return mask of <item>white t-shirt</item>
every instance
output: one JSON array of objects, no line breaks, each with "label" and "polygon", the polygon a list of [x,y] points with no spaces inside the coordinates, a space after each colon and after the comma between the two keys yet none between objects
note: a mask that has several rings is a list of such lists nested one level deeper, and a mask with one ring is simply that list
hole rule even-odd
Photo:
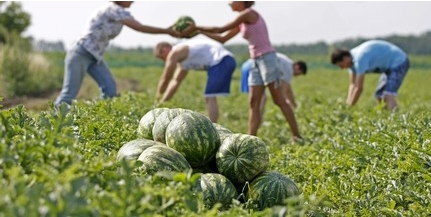
[{"label": "white t-shirt", "polygon": [[288,57],[285,55],[280,53],[276,53],[278,61],[279,66],[281,69],[283,73],[282,78],[285,81],[290,84],[293,76],[293,60]]},{"label": "white t-shirt", "polygon": [[226,56],[233,56],[233,54],[225,48],[219,43],[212,40],[196,39],[190,39],[181,42],[173,46],[173,50],[180,46],[188,46],[189,50],[188,56],[185,60],[180,63],[181,67],[185,70],[205,70],[212,66],[216,65]]}]

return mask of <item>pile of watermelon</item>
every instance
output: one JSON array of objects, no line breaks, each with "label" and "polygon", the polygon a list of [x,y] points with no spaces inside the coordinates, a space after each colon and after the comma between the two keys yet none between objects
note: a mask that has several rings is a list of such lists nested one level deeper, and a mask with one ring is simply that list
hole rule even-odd
[{"label": "pile of watermelon", "polygon": [[118,151],[117,160],[137,160],[142,162],[140,169],[145,173],[151,175],[157,172],[165,171],[174,172],[186,172],[201,173],[197,186],[203,197],[205,206],[211,208],[216,204],[221,204],[221,209],[228,209],[234,200],[246,202],[254,209],[260,210],[277,205],[284,205],[287,198],[299,195],[300,191],[295,182],[285,175],[275,171],[267,171],[269,164],[269,155],[267,147],[264,141],[258,137],[239,133],[235,133],[219,124],[212,123],[209,118],[200,113],[182,108],[156,108],[147,112],[141,119],[137,131],[138,139],[125,143]]}]

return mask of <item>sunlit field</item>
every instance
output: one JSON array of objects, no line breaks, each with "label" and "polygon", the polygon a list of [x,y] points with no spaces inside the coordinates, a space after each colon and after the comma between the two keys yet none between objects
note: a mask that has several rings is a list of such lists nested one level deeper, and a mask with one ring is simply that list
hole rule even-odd
[{"label": "sunlit field", "polygon": [[[172,180],[135,174],[131,165],[117,164],[115,159],[118,149],[125,143],[137,137],[136,131],[140,118],[153,108],[157,83],[162,71],[161,62],[150,57],[136,55],[124,56],[109,54],[107,59],[120,87],[120,97],[109,100],[99,100],[97,85],[87,76],[77,102],[69,111],[55,111],[48,102],[44,111],[34,111],[21,106],[1,111],[0,135],[0,195],[9,195],[0,199],[0,216],[233,216],[269,216],[284,213],[288,216],[428,216],[431,212],[431,86],[430,57],[411,57],[411,67],[400,89],[398,98],[399,110],[393,113],[385,110],[383,105],[377,105],[373,95],[379,75],[366,75],[364,91],[357,105],[353,107],[345,106],[348,83],[348,73],[331,65],[327,56],[290,56],[294,59],[303,59],[309,64],[307,76],[295,77],[292,84],[298,106],[295,113],[300,131],[304,138],[304,142],[292,144],[288,125],[279,109],[273,104],[270,97],[266,105],[263,123],[257,135],[264,140],[270,153],[270,170],[278,171],[293,179],[303,193],[292,204],[261,211],[248,210],[239,202],[227,211],[206,210],[190,190],[191,182],[186,176]],[[221,115],[218,123],[234,132],[246,134],[248,117],[248,96],[240,92],[240,75],[239,66],[245,58],[238,58],[238,66],[231,84],[231,96],[218,98]],[[207,114],[203,94],[206,78],[206,72],[191,71],[171,101],[159,106],[171,108],[185,108]]]}]

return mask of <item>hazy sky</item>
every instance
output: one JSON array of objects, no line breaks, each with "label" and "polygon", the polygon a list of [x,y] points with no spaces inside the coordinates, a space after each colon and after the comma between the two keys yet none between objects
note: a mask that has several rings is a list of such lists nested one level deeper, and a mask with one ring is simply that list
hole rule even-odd
[{"label": "hazy sky", "polygon": [[[306,43],[320,41],[331,42],[342,39],[361,36],[366,37],[376,37],[397,34],[405,35],[410,34],[417,35],[431,30],[431,1],[381,1],[377,2],[371,1],[257,1],[253,7],[264,17],[269,29],[270,38],[273,44]],[[22,1],[23,9],[32,15],[32,24],[25,33],[39,40],[42,39],[50,41],[63,41],[68,48],[79,37],[94,11],[109,1]],[[134,17],[143,24],[161,27],[166,27],[170,25],[181,15],[188,15],[194,18],[199,25],[220,26],[235,18],[239,13],[230,10],[227,1],[136,1],[129,9]],[[146,47],[155,45],[158,41],[165,40],[173,42],[178,40],[166,35],[155,35],[139,33],[124,27],[120,35],[112,41],[113,44],[127,47],[142,46]],[[242,36],[238,35],[227,43],[246,43]]]}]

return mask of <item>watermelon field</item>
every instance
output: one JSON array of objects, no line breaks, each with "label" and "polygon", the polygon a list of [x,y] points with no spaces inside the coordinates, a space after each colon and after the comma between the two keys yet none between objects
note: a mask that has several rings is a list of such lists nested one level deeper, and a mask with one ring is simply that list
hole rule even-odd
[{"label": "watermelon field", "polygon": [[[224,216],[232,217],[243,216],[431,216],[431,56],[411,56],[411,67],[400,90],[398,99],[399,109],[393,113],[385,110],[383,105],[376,105],[373,93],[379,75],[366,76],[363,94],[355,108],[344,105],[348,84],[348,73],[329,64],[329,57],[290,55],[294,59],[304,59],[308,64],[307,76],[295,77],[292,84],[298,106],[294,111],[304,141],[295,144],[291,143],[290,130],[281,112],[269,99],[266,105],[263,122],[257,136],[263,143],[268,154],[268,163],[264,172],[276,172],[292,180],[299,190],[299,194],[287,197],[281,204],[256,209],[245,189],[251,184],[247,182],[234,193],[235,197],[226,207],[218,204],[208,207],[206,197],[195,187],[199,180],[209,179],[204,172],[186,170],[182,172],[149,172],[142,168],[142,160],[117,160],[120,147],[143,136],[138,130],[141,118],[154,108],[155,91],[162,68],[161,62],[151,58],[135,54],[108,54],[106,58],[119,85],[132,81],[136,87],[132,90],[126,87],[120,88],[121,96],[108,100],[99,100],[97,86],[87,75],[77,103],[70,107],[53,108],[52,101],[36,110],[21,105],[0,110],[0,216]],[[237,135],[247,134],[248,108],[247,95],[240,93],[240,72],[237,66],[231,86],[231,96],[219,98],[220,116],[219,125]],[[206,73],[191,71],[171,101],[158,106],[171,109],[180,108],[207,115],[203,94],[206,78]],[[62,65],[62,56],[50,55],[51,60],[58,65]],[[226,198],[221,190],[212,193],[212,198]],[[192,154],[186,157],[188,162],[197,157]],[[238,56],[238,65],[245,59]],[[256,165],[262,159],[254,157]]]}]

